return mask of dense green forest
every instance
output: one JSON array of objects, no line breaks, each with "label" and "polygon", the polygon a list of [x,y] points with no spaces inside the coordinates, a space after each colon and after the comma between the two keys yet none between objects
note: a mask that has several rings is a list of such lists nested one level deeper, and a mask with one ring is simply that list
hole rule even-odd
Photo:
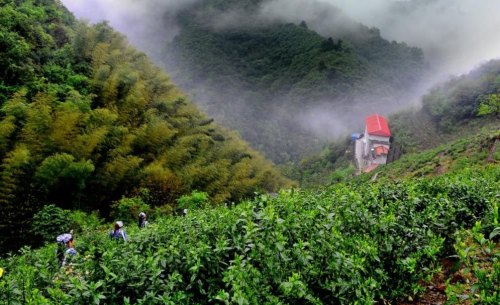
[{"label": "dense green forest", "polygon": [[255,191],[270,192],[292,184],[258,153],[250,148],[239,136],[215,124],[213,120],[201,113],[171,82],[166,74],[152,64],[146,56],[130,47],[122,35],[114,31],[105,23],[90,26],[77,20],[56,1],[28,0],[24,1],[3,1],[0,11],[0,211],[1,224],[0,249],[17,249],[30,234],[30,225],[32,214],[45,204],[54,203],[63,208],[79,208],[87,210],[100,210],[103,215],[109,215],[109,205],[122,197],[148,191],[148,204],[176,209],[178,197],[195,190],[207,192],[214,204],[240,200],[253,195]]},{"label": "dense green forest", "polygon": [[[277,163],[296,162],[308,155],[319,151],[325,140],[308,127],[303,116],[316,107],[332,115],[331,121],[338,120],[344,127],[357,129],[361,124],[366,111],[385,111],[393,107],[398,107],[414,86],[418,83],[426,69],[422,51],[402,43],[390,42],[382,38],[379,31],[351,21],[345,28],[352,29],[335,37],[323,37],[309,28],[305,22],[295,24],[263,19],[259,17],[259,7],[264,1],[223,1],[205,0],[188,7],[175,17],[181,31],[166,48],[161,59],[177,83],[188,91],[205,110],[226,125],[239,131],[242,137]],[[340,131],[323,129],[323,135],[337,136]],[[220,22],[234,15],[236,22]],[[347,119],[347,117],[359,117],[359,122]]]}]

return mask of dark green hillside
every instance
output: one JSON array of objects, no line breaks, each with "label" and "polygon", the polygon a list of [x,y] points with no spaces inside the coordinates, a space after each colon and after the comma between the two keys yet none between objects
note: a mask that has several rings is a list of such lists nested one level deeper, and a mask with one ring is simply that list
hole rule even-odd
[{"label": "dark green hillside", "polygon": [[439,178],[407,180],[396,183],[385,181],[373,184],[337,185],[315,191],[282,192],[274,199],[265,196],[231,207],[192,211],[185,217],[169,217],[155,220],[148,228],[140,230],[127,226],[130,242],[123,243],[110,240],[105,229],[87,228],[86,234],[76,236],[76,248],[79,252],[65,268],[57,269],[53,244],[35,251],[26,249],[18,256],[0,261],[4,274],[0,279],[0,299],[12,305],[23,301],[29,304],[368,304],[380,302],[395,304],[400,300],[419,296],[433,275],[440,270],[440,259],[458,254],[460,258],[473,255],[473,250],[468,254],[457,232],[474,226],[474,238],[480,242],[496,267],[480,270],[483,274],[473,293],[466,291],[454,297],[475,298],[479,304],[498,304],[499,275],[497,237],[490,233],[500,230],[498,214],[499,166],[485,169],[466,170]]},{"label": "dark green hillside", "polygon": [[500,129],[500,96],[500,60],[492,60],[467,74],[450,80],[443,84],[435,87],[422,98],[422,108],[418,111],[406,111],[393,115],[390,119],[395,138],[410,151],[419,150],[436,146],[444,142],[476,134],[482,128],[492,131]]},{"label": "dark green hillside", "polygon": [[[65,8],[53,1],[15,1],[3,0],[0,12],[0,22],[1,26],[0,37],[0,105],[4,103],[14,92],[25,86],[32,88],[42,86],[44,76],[55,76],[60,71],[50,70],[57,67],[55,63],[59,64],[59,68],[63,70],[67,55],[63,53],[71,51],[65,47],[69,44],[68,30],[75,22],[73,16],[67,12]],[[28,6],[24,3],[33,3]]]},{"label": "dark green hillside", "polygon": [[[194,7],[190,7],[177,16],[181,31],[167,50],[163,59],[176,82],[188,91],[210,114],[215,116],[228,126],[237,129],[245,139],[280,164],[290,160],[298,161],[308,154],[318,150],[320,143],[312,132],[303,126],[300,116],[320,105],[327,111],[333,111],[341,117],[348,110],[354,113],[392,103],[401,98],[418,82],[425,69],[422,51],[402,43],[388,42],[381,37],[378,31],[352,22],[353,31],[336,37],[323,37],[308,28],[306,23],[297,24],[262,21],[256,12],[260,1],[233,1],[223,4],[218,1],[205,0]],[[221,17],[233,14],[240,16],[236,21],[220,24]],[[346,125],[353,127],[352,121],[342,121]]]},{"label": "dark green hillside", "polygon": [[111,203],[125,195],[133,195],[146,188],[149,192],[149,204],[175,207],[177,198],[196,189],[208,193],[214,204],[238,200],[253,195],[256,190],[275,191],[292,183],[281,176],[273,166],[235,134],[220,127],[198,110],[145,55],[130,47],[125,39],[104,23],[91,26],[78,22],[55,1],[7,1],[0,9],[0,65],[0,91],[0,215],[1,223],[0,248],[14,249],[22,243],[30,228],[31,215],[44,204],[53,203],[65,208],[79,208],[87,210],[99,210],[106,216]]}]

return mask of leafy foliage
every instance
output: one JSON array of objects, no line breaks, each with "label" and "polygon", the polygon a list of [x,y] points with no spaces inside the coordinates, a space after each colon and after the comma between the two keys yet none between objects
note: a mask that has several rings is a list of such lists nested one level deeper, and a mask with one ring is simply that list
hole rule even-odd
[{"label": "leafy foliage", "polygon": [[14,303],[22,300],[37,304],[69,303],[142,304],[206,304],[214,302],[244,304],[279,303],[346,304],[371,303],[382,300],[389,302],[421,290],[420,281],[431,276],[438,268],[439,257],[452,254],[456,230],[472,227],[480,219],[488,226],[498,205],[499,173],[498,166],[482,170],[465,170],[460,173],[431,179],[413,179],[395,183],[364,184],[338,185],[313,191],[282,192],[274,199],[264,195],[233,207],[191,211],[187,217],[168,217],[159,219],[145,230],[128,229],[131,242],[124,244],[110,240],[105,231],[94,230],[76,239],[76,247],[79,252],[72,265],[59,270],[54,267],[53,245],[36,250],[24,249],[20,255],[0,260],[6,274],[0,279],[0,298]]},{"label": "leafy foliage", "polygon": [[192,191],[191,195],[187,195],[181,196],[178,200],[178,204],[180,208],[187,209],[197,209],[206,207],[208,203],[208,194],[204,192]]},{"label": "leafy foliage", "polygon": [[423,97],[421,111],[405,111],[394,115],[390,118],[392,130],[395,138],[409,151],[413,151],[424,148],[434,147],[450,140],[472,135],[485,126],[490,130],[498,130],[499,126],[497,118],[498,112],[498,102],[497,95],[500,90],[500,61],[493,60],[465,75],[454,78],[443,84],[432,88],[428,94]]},{"label": "leafy foliage", "polygon": [[39,211],[33,216],[32,227],[33,235],[41,237],[44,242],[54,242],[56,236],[60,234],[69,232],[71,229],[71,223],[68,221],[69,217],[69,211],[59,208],[54,205],[46,205]]},{"label": "leafy foliage", "polygon": [[495,144],[500,140],[500,132],[486,130],[476,136],[468,137],[446,144],[441,145],[435,148],[418,153],[404,155],[401,159],[394,163],[389,164],[378,170],[378,177],[389,177],[393,179],[397,179],[403,177],[425,177],[441,175],[448,172],[460,172],[461,170],[487,166],[489,164],[493,166],[500,161],[499,147]]},{"label": "leafy foliage", "polygon": [[137,219],[140,212],[144,212],[148,215],[151,214],[151,210],[150,206],[143,201],[141,197],[134,197],[132,198],[123,198],[119,200],[119,201],[112,205],[113,210],[111,216],[118,220],[129,222],[133,222]]},{"label": "leafy foliage", "polygon": [[479,106],[478,113],[478,115],[495,115],[498,117],[500,113],[500,98],[499,94],[491,94],[484,99]]},{"label": "leafy foliage", "polygon": [[496,206],[497,212],[494,230],[485,236],[481,222],[477,222],[472,230],[462,232],[458,235],[455,247],[457,254],[464,269],[464,275],[469,281],[465,283],[458,283],[450,284],[447,288],[447,295],[450,303],[461,304],[498,304],[500,300],[500,250],[498,246],[498,236],[500,231],[500,227],[498,223],[498,205]]},{"label": "leafy foliage", "polygon": [[81,234],[90,228],[96,228],[102,225],[102,221],[95,212],[91,213],[87,213],[77,210],[64,210],[52,204],[44,205],[33,217],[31,224],[31,240],[28,242],[33,245],[39,245],[39,242],[44,243],[52,243],[58,235],[72,231],[76,234]]}]

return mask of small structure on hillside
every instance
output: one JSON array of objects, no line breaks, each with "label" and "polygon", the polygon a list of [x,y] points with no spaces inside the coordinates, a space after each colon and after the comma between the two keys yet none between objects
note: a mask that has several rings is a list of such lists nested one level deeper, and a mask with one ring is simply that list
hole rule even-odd
[{"label": "small structure on hillside", "polygon": [[385,118],[378,114],[374,114],[367,117],[365,121],[365,130],[363,134],[353,134],[354,146],[354,158],[358,169],[364,172],[368,172],[374,169],[380,165],[384,165],[387,163],[387,159],[391,146],[391,133],[387,122]]}]

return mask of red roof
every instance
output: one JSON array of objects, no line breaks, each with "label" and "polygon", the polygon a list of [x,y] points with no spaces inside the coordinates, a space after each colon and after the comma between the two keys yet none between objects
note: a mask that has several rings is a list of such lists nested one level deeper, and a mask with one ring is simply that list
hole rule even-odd
[{"label": "red roof", "polygon": [[371,135],[386,137],[390,137],[391,133],[389,129],[388,124],[385,118],[377,114],[373,114],[375,115],[371,115],[366,118],[366,125],[368,134]]},{"label": "red roof", "polygon": [[378,156],[383,154],[388,155],[389,151],[389,149],[387,147],[383,146],[377,146],[373,149],[375,149],[375,154]]}]

